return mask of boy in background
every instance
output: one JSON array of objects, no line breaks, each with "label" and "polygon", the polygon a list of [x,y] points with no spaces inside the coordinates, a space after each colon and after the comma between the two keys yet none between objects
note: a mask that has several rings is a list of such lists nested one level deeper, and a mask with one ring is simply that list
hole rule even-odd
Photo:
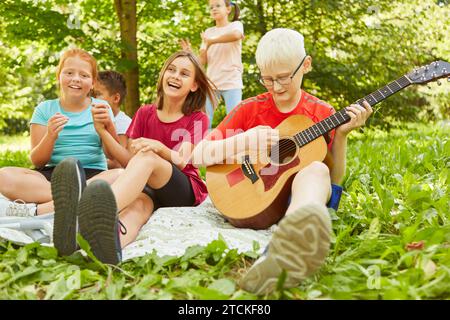
[{"label": "boy in background", "polygon": [[[126,83],[124,77],[119,73],[115,71],[101,71],[98,75],[98,80],[94,87],[94,97],[107,101],[111,108],[115,118],[116,131],[119,137],[120,144],[125,148],[127,147],[127,137],[125,134],[132,121],[130,117],[120,110],[120,107],[125,100],[126,92]],[[108,165],[108,169],[121,168],[120,164],[115,159],[107,159]]]}]

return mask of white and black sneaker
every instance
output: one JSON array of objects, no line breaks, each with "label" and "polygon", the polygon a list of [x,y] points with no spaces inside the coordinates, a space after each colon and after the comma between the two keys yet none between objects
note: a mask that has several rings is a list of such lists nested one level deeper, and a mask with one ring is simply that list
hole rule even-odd
[{"label": "white and black sneaker", "polygon": [[36,213],[36,204],[32,203],[25,203],[23,200],[19,199],[12,201],[5,198],[0,198],[0,217],[34,217]]},{"label": "white and black sneaker", "polygon": [[65,256],[70,255],[77,250],[76,235],[78,228],[77,213],[78,203],[81,197],[83,191],[86,186],[86,182],[85,173],[80,162],[73,158],[66,158],[57,165],[54,170],[51,179],[51,188],[55,211],[54,220],[53,237],[54,245],[60,255]]},{"label": "white and black sneaker", "polygon": [[331,220],[327,208],[324,206],[312,204],[300,208],[283,218],[274,232],[267,250],[251,267],[241,280],[239,284],[243,289],[260,295],[269,293],[275,289],[280,276],[284,270],[286,273],[286,277],[283,287],[288,288],[298,286],[300,282],[314,273],[324,262],[330,248]]}]

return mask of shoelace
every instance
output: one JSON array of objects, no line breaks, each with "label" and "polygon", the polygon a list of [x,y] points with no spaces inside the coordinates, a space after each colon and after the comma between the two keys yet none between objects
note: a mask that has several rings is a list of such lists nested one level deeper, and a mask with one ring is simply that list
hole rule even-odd
[{"label": "shoelace", "polygon": [[119,220],[118,221],[120,226],[119,230],[122,235],[123,235],[127,234],[127,230],[124,224]]},{"label": "shoelace", "polygon": [[30,211],[30,209],[23,200],[19,199],[17,199],[10,203],[7,209],[6,207],[6,216],[14,216],[25,217],[29,217],[33,216]]}]

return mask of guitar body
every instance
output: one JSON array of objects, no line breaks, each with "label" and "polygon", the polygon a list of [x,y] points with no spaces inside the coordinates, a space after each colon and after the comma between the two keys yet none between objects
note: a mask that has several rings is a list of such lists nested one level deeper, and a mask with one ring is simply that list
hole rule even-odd
[{"label": "guitar body", "polygon": [[[240,162],[232,164],[220,164],[208,167],[206,173],[206,182],[210,197],[215,206],[227,219],[230,223],[237,227],[257,229],[265,229],[278,222],[285,214],[288,204],[292,181],[296,173],[314,161],[323,161],[327,154],[327,144],[322,136],[299,148],[291,137],[300,130],[311,127],[315,123],[306,116],[294,115],[283,121],[277,128],[280,134],[280,151],[282,145],[288,150],[287,154],[280,154],[279,159],[259,159],[255,162],[251,162],[253,176],[249,176],[248,167]],[[240,156],[242,160],[250,152],[246,152]]]}]

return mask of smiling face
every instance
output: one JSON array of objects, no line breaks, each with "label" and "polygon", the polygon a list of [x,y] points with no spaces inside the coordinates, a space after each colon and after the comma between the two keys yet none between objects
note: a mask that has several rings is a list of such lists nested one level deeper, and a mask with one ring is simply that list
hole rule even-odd
[{"label": "smiling face", "polygon": [[94,82],[92,68],[91,64],[77,56],[72,56],[65,60],[60,72],[59,79],[60,89],[63,96],[71,98],[85,98],[93,88]]},{"label": "smiling face", "polygon": [[189,93],[197,90],[198,86],[195,80],[195,68],[192,62],[186,57],[178,57],[171,62],[167,67],[164,73],[162,80],[162,87],[164,94],[167,98],[180,99],[185,99]]},{"label": "smiling face", "polygon": [[209,8],[211,17],[215,20],[220,20],[228,17],[228,16],[231,12],[231,7],[226,5],[225,1],[223,0],[210,0],[209,3]]}]

